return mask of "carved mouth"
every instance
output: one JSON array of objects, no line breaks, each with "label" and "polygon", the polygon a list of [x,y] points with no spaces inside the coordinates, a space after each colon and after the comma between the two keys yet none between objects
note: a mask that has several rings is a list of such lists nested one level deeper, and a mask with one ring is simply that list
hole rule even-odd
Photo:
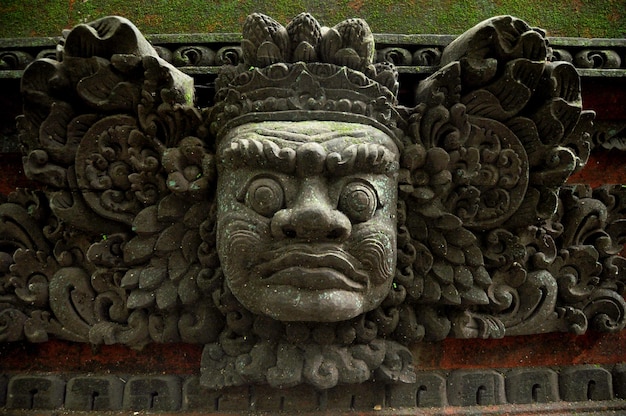
[{"label": "carved mouth", "polygon": [[286,285],[316,289],[324,289],[337,288],[353,290],[361,290],[365,288],[368,282],[368,274],[363,271],[361,263],[351,255],[340,250],[335,247],[331,250],[322,250],[313,252],[312,248],[298,245],[269,253],[271,260],[257,265],[256,270],[262,279],[268,283]]},{"label": "carved mouth", "polygon": [[313,268],[303,267],[290,267],[278,271],[265,278],[262,282],[273,285],[284,285],[313,290],[317,290],[340,289],[354,291],[361,291],[365,289],[364,286],[348,278],[342,273],[334,269],[326,267]]}]

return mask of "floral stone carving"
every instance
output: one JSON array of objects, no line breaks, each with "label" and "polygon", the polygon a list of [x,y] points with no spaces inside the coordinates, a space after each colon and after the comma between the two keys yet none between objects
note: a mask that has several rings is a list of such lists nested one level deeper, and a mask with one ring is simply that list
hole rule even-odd
[{"label": "floral stone carving", "polygon": [[18,119],[26,175],[42,184],[41,189],[14,191],[0,206],[0,340],[42,342],[52,337],[95,344],[121,343],[138,348],[150,342],[204,343],[200,384],[212,388],[255,383],[284,387],[306,383],[320,389],[372,379],[388,382],[412,382],[415,376],[409,344],[452,337],[485,338],[556,331],[619,331],[625,326],[623,234],[626,193],[621,186],[588,187],[563,185],[570,175],[583,167],[589,155],[592,112],[582,111],[579,78],[572,64],[555,61],[542,31],[510,16],[496,17],[474,27],[451,43],[441,55],[441,68],[417,86],[414,106],[398,103],[399,77],[392,63],[376,62],[372,33],[365,22],[355,18],[325,29],[310,15],[301,13],[286,28],[267,16],[253,13],[243,26],[243,63],[224,66],[217,79],[215,101],[195,104],[193,80],[164,61],[129,21],[112,16],[72,29],[59,49],[58,59],[36,59],[23,75],[24,115]]}]

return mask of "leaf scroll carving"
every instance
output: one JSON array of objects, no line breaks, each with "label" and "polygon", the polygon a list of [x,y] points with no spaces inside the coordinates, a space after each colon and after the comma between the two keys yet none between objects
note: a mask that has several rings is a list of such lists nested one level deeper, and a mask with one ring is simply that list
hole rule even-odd
[{"label": "leaf scroll carving", "polygon": [[[589,133],[594,113],[582,110],[579,78],[572,64],[556,60],[542,31],[508,15],[490,19],[467,31],[442,51],[383,50],[376,64],[373,35],[366,22],[354,18],[325,29],[310,14],[299,15],[286,27],[265,15],[253,14],[246,20],[241,48],[221,51],[179,49],[172,59],[198,66],[224,64],[215,82],[216,98],[201,110],[194,102],[193,80],[163,60],[130,21],[111,16],[73,29],[62,42],[59,60],[40,58],[30,64],[23,76],[24,113],[18,120],[25,174],[43,185],[42,191],[18,190],[0,204],[0,340],[42,342],[52,337],[95,344],[121,343],[137,348],[151,342],[204,343],[200,383],[211,389],[259,382],[283,389],[305,383],[320,389],[375,379],[390,383],[415,381],[411,343],[452,338],[488,338],[559,331],[620,331],[626,325],[624,294],[626,190],[618,184],[595,189],[564,183],[587,162],[591,147]],[[398,102],[399,76],[392,62],[412,60],[439,66],[436,72],[418,84],[413,107]]]}]

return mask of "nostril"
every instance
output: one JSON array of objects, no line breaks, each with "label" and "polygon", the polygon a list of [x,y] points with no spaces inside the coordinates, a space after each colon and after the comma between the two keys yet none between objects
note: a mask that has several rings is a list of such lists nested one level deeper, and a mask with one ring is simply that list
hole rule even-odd
[{"label": "nostril", "polygon": [[326,237],[329,239],[338,239],[343,237],[346,231],[340,228],[335,228],[328,233]]},{"label": "nostril", "polygon": [[297,236],[296,230],[290,227],[283,227],[282,229],[283,235],[287,238],[296,238]]},{"label": "nostril", "polygon": [[318,240],[328,240],[341,241],[349,237],[351,233],[351,225],[350,220],[338,211],[334,211],[317,207],[306,207],[302,208],[284,209],[277,212],[271,220],[271,231],[274,238],[281,239],[305,239],[309,241]]}]

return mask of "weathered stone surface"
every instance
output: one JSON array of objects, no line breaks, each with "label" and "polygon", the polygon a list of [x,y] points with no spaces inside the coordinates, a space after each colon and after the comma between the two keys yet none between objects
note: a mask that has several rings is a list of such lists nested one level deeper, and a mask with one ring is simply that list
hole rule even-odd
[{"label": "weathered stone surface", "polygon": [[385,404],[385,391],[384,386],[372,383],[365,383],[357,385],[351,385],[339,386],[329,391],[326,397],[326,403],[325,410],[332,411],[344,411],[348,410],[357,411],[365,411],[375,409],[382,409]]},{"label": "weathered stone surface", "polygon": [[311,412],[320,409],[320,393],[309,386],[303,385],[282,389],[277,389],[264,385],[254,386],[251,409],[261,412],[277,412],[281,411],[288,412]]},{"label": "weathered stone surface", "polygon": [[244,386],[246,387],[237,387],[220,393],[217,399],[217,405],[215,410],[222,412],[244,412],[250,410],[250,387]]},{"label": "weathered stone surface", "polygon": [[453,406],[495,405],[506,403],[504,380],[502,374],[492,370],[473,371],[469,370],[456,370],[451,373],[447,381],[447,389],[448,403]]},{"label": "weathered stone surface", "polygon": [[60,378],[56,376],[32,375],[19,375],[13,377],[9,380],[6,403],[7,409],[56,409],[63,405],[64,398],[65,382]]},{"label": "weathered stone surface", "polygon": [[175,376],[133,376],[125,383],[122,407],[125,410],[140,410],[144,409],[154,411],[175,411],[180,409],[181,403],[181,381],[179,377]]},{"label": "weathered stone surface", "polygon": [[181,409],[184,411],[209,410],[218,411],[221,394],[220,392],[201,387],[198,376],[193,376],[188,378],[183,382],[182,389],[182,404]]},{"label": "weathered stone surface", "polygon": [[7,397],[7,393],[9,378],[5,375],[0,375],[0,406],[5,406]]},{"label": "weathered stone surface", "polygon": [[576,366],[561,370],[559,377],[560,381],[559,385],[561,398],[567,401],[606,400],[613,399],[613,383],[611,373],[607,370],[598,366]]},{"label": "weathered stone surface", "polygon": [[[120,412],[119,403],[132,403],[134,412],[195,414],[268,413],[284,412],[301,413],[357,412],[361,414],[439,414],[444,413],[525,414],[564,414],[581,413],[608,414],[625,410],[626,404],[619,396],[620,366],[616,366],[610,373],[598,366],[581,365],[554,369],[546,367],[493,371],[481,369],[445,372],[418,372],[416,384],[388,384],[370,381],[359,384],[342,385],[321,391],[304,384],[288,388],[276,388],[266,385],[237,386],[214,390],[201,386],[198,376],[190,376],[181,383],[169,376],[144,376],[130,378],[135,387],[118,390],[121,376],[101,373],[77,376],[69,378],[65,397],[57,395],[64,385],[61,378],[50,379],[48,375],[35,374],[24,384],[24,375],[17,375],[7,378],[20,385],[12,403],[1,408],[8,414],[30,414],[34,411],[50,411],[49,402],[38,401],[37,408],[32,407],[36,393],[31,392],[34,386],[43,387],[41,399],[49,393],[49,381],[60,382],[55,403],[59,403],[54,411],[65,411],[71,414],[100,414],[107,411]],[[589,381],[596,381],[597,393],[588,395]],[[182,397],[182,406],[178,410],[171,400],[172,397]],[[558,389],[572,391],[559,399]],[[612,374],[616,390],[607,387]],[[28,388],[28,394],[20,396],[19,388]],[[507,397],[505,401],[503,383],[505,379]]]},{"label": "weathered stone surface", "polygon": [[622,399],[626,399],[626,364],[619,363],[615,365],[615,366],[612,372],[613,386],[613,390],[616,397]]},{"label": "weathered stone surface", "polygon": [[538,403],[547,403],[559,400],[559,390],[558,375],[555,371],[545,368],[518,368],[510,370],[506,375],[505,385],[507,399],[509,403],[523,404]]},{"label": "weathered stone surface", "polygon": [[122,407],[122,402],[124,387],[124,381],[118,377],[112,376],[93,376],[75,377],[69,380],[66,388],[65,403],[65,407],[70,410],[95,411],[120,410]]},{"label": "weathered stone surface", "polygon": [[390,386],[389,407],[398,408],[431,407],[444,407],[447,403],[446,382],[446,378],[440,374],[433,372],[418,372],[416,375],[416,382],[413,384],[401,384]]},{"label": "weathered stone surface", "polygon": [[[128,20],[112,17],[79,26],[67,35],[58,59],[38,58],[23,73],[24,114],[19,120],[25,174],[44,185],[41,191],[16,191],[0,207],[1,340],[43,342],[52,337],[94,344],[120,343],[138,348],[150,342],[189,342],[205,344],[198,383],[215,391],[232,386],[268,385],[279,390],[306,384],[323,392],[338,385],[356,386],[371,379],[384,384],[417,382],[409,344],[447,338],[487,338],[551,332],[620,331],[626,322],[622,225],[626,192],[620,185],[597,188],[563,184],[588,161],[592,112],[582,110],[579,75],[570,63],[556,60],[543,32],[514,17],[500,16],[478,24],[440,51],[423,51],[412,57],[438,67],[415,88],[415,107],[398,104],[399,74],[391,62],[377,62],[374,36],[364,20],[350,19],[325,30],[310,14],[300,14],[285,27],[266,15],[252,14],[244,24],[241,47],[214,56],[208,51],[177,51],[175,59],[222,64],[214,99],[196,107],[193,81],[165,60]],[[445,389],[451,403],[501,403],[504,396],[501,377],[488,371],[478,378],[459,371]],[[166,409],[178,409],[181,399],[175,379],[137,378],[126,383],[125,408],[154,399]],[[440,391],[435,378],[411,394],[436,402]],[[195,384],[187,385],[186,406],[201,406]],[[379,58],[399,62],[410,58],[403,51],[388,50]],[[242,400],[216,397],[218,407],[243,406]],[[247,391],[245,409],[253,408],[255,394]],[[396,400],[413,401],[399,390]]]}]

